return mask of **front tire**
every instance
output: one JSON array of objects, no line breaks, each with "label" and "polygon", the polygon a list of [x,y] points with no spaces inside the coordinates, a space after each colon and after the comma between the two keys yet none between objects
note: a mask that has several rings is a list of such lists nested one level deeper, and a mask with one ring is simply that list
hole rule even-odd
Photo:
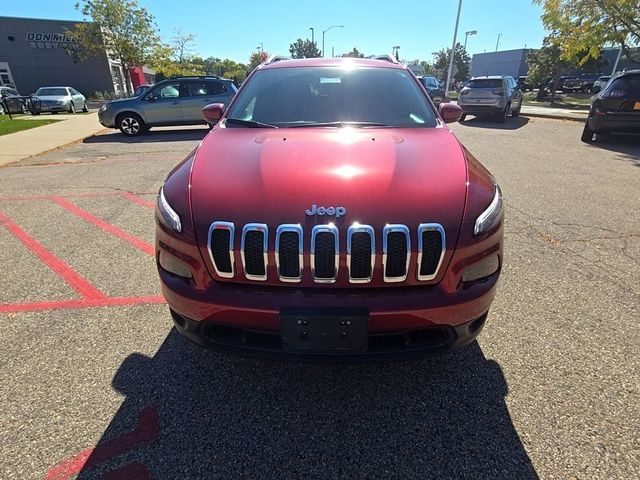
[{"label": "front tire", "polygon": [[71,102],[69,108],[69,113],[74,114],[76,113],[76,109],[74,104],[75,103]]},{"label": "front tire", "polygon": [[82,111],[86,113],[87,112],[89,111],[86,101],[85,101],[83,105]]},{"label": "front tire", "polygon": [[146,130],[146,126],[144,122],[140,116],[134,113],[126,113],[119,116],[117,120],[117,125],[121,132],[125,135],[130,137],[141,135]]},{"label": "front tire", "polygon": [[511,114],[513,117],[517,117],[520,116],[522,105],[522,99],[521,99],[517,108],[517,109],[512,111]]},{"label": "front tire", "polygon": [[589,127],[588,120],[584,127],[581,137],[581,141],[582,141],[586,143],[594,143],[596,135],[595,136],[595,131],[594,131]]}]

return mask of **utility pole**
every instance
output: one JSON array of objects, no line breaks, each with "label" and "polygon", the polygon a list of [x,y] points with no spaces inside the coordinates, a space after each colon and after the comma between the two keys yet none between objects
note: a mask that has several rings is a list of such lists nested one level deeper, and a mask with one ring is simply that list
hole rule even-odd
[{"label": "utility pole", "polygon": [[449,92],[454,63],[455,50],[457,37],[457,33],[459,22],[460,15],[461,11],[462,0],[459,0],[456,21],[454,31],[453,41],[451,50],[450,59],[447,77],[445,87],[445,97],[447,97]]},{"label": "utility pole", "polygon": [[499,45],[501,36],[503,34],[499,33],[497,39],[495,51],[497,52],[498,50]]},{"label": "utility pole", "polygon": [[618,65],[621,57],[622,51],[622,47],[620,47],[615,63],[612,71],[611,74],[612,78],[614,76],[617,70]]},{"label": "utility pole", "polygon": [[322,57],[325,57],[325,33],[332,29],[333,28],[344,28],[344,26],[342,25],[333,25],[322,31]]},{"label": "utility pole", "polygon": [[310,31],[311,29],[312,36],[311,40],[313,45],[315,46],[314,35],[314,27],[309,27]]}]

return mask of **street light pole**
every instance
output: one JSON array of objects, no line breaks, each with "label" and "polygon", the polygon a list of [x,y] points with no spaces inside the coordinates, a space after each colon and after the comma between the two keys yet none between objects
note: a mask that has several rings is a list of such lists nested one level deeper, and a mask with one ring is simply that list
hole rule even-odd
[{"label": "street light pole", "polygon": [[466,49],[468,36],[472,35],[476,35],[477,34],[477,30],[471,30],[473,31],[469,31],[465,32],[465,36],[464,49],[466,53]]},{"label": "street light pole", "polygon": [[310,31],[311,29],[312,37],[312,45],[313,43],[315,47],[314,34],[314,27],[309,27]]},{"label": "street light pole", "polygon": [[450,59],[447,77],[445,87],[445,97],[447,97],[449,92],[453,70],[454,62],[455,51],[459,21],[461,10],[462,0],[459,0],[456,21],[454,31],[453,41],[451,50]]},{"label": "street light pole", "polygon": [[501,36],[503,34],[499,33],[497,39],[495,51],[497,52],[498,50],[499,45]]},{"label": "street light pole", "polygon": [[344,26],[342,25],[333,25],[331,26],[322,32],[322,57],[325,57],[325,33],[332,29],[333,28],[344,28]]},{"label": "street light pole", "polygon": [[393,55],[399,62],[399,49],[402,47],[398,46],[393,46]]}]

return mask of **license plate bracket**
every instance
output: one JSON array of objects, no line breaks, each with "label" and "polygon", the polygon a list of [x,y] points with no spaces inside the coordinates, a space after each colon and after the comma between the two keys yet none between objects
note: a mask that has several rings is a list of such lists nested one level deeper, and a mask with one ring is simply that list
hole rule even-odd
[{"label": "license plate bracket", "polygon": [[363,352],[367,350],[369,329],[368,322],[368,312],[360,310],[341,310],[332,309],[304,310],[290,309],[281,311],[280,318],[282,347],[284,351],[302,353],[334,353]]}]

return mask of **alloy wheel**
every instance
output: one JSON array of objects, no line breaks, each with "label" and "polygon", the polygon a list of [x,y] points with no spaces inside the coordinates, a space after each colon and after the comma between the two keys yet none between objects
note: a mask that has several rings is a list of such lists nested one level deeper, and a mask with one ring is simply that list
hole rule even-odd
[{"label": "alloy wheel", "polygon": [[130,117],[124,117],[121,122],[122,129],[126,134],[131,135],[136,135],[140,130],[140,124],[136,118]]}]

